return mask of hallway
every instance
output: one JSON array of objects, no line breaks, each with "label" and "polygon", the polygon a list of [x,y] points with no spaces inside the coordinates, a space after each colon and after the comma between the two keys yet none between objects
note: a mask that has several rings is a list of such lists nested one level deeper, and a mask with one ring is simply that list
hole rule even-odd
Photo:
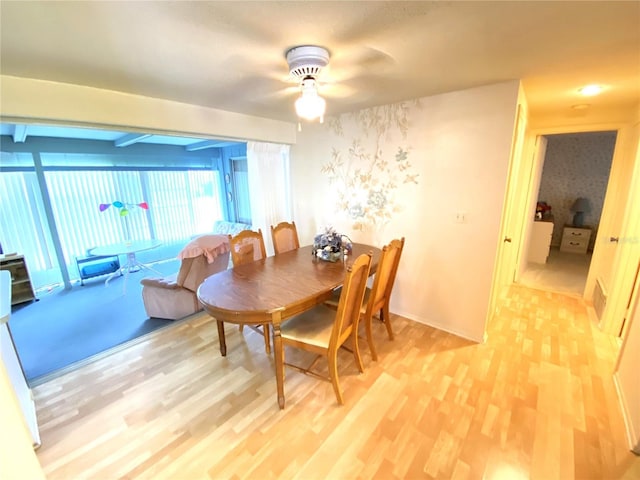
[{"label": "hallway", "polygon": [[584,290],[591,260],[591,253],[584,255],[560,252],[557,247],[552,247],[546,264],[529,263],[523,275],[518,283],[524,286],[558,293],[562,293],[574,295],[582,297]]}]

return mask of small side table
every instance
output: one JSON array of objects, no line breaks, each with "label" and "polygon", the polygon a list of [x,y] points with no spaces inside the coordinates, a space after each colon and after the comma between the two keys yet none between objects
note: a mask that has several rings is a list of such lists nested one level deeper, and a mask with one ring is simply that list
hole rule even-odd
[{"label": "small side table", "polygon": [[581,254],[586,254],[587,252],[592,231],[590,227],[584,227],[564,226],[563,231],[562,238],[560,247],[560,251],[563,252]]},{"label": "small side table", "polygon": [[137,271],[142,268],[152,271],[160,275],[160,272],[140,262],[136,258],[136,253],[139,252],[156,248],[160,246],[161,242],[154,240],[144,240],[140,241],[131,241],[118,243],[94,248],[89,251],[89,255],[100,256],[113,256],[126,255],[126,262],[120,268],[109,275],[105,282],[106,286],[112,278],[117,275],[124,275],[123,290],[123,294],[126,294],[126,284],[129,273]]}]

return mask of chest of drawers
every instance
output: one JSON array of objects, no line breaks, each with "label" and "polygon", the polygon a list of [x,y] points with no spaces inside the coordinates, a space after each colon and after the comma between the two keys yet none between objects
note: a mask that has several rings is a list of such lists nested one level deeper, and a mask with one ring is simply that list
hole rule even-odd
[{"label": "chest of drawers", "polygon": [[542,264],[546,263],[548,259],[554,224],[552,222],[540,221],[535,221],[533,224],[530,243],[529,247],[528,258],[530,262]]},{"label": "chest of drawers", "polygon": [[560,247],[560,251],[569,253],[586,254],[589,244],[590,237],[592,232],[590,228],[585,227],[579,228],[581,227],[564,226],[563,231],[562,238]]}]

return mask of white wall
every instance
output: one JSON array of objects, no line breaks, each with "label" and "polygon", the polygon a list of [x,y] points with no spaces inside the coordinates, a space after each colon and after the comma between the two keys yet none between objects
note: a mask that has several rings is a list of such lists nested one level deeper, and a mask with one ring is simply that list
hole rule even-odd
[{"label": "white wall", "polygon": [[[395,237],[406,236],[406,243],[391,304],[393,312],[479,342],[483,339],[499,233],[518,95],[519,81],[504,83],[429,97],[401,105],[399,115],[397,106],[374,110],[387,124],[394,123],[393,127],[381,133],[380,124],[371,119],[371,110],[343,115],[334,123],[304,125],[297,142],[291,149],[291,162],[295,221],[299,226],[301,243],[309,243],[316,232],[329,222],[356,241],[369,242],[379,246]],[[335,204],[341,181],[331,183],[321,167],[330,163],[337,152],[345,163],[337,170],[356,184],[345,190],[352,192],[361,186],[355,177],[368,174],[376,151],[391,170],[373,169],[370,174],[378,177],[372,188],[383,190],[394,209],[389,223],[355,229],[361,218],[352,218]],[[406,149],[410,168],[395,159],[399,148]],[[384,188],[388,177],[396,177],[398,188]],[[417,184],[403,182],[407,175],[417,175]],[[455,223],[458,212],[465,213],[465,223]],[[355,154],[349,154],[350,147],[355,147]]]},{"label": "white wall", "polygon": [[16,397],[3,362],[0,362],[0,423],[1,427],[0,442],[0,477],[4,480],[27,480],[44,479],[45,477],[38,461],[32,445],[32,440],[26,425]]}]

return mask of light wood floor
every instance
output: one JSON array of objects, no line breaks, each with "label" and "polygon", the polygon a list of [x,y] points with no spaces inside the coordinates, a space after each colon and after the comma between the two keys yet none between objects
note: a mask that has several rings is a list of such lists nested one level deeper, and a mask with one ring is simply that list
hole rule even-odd
[{"label": "light wood floor", "polygon": [[146,341],[34,388],[42,439],[38,456],[48,479],[115,478],[191,479],[208,478],[298,478],[302,479],[375,478],[387,479],[406,478],[505,479],[640,478],[639,459],[629,452],[611,373],[618,346],[592,326],[582,303],[574,298],[515,286],[488,330],[487,344],[474,343],[397,316],[393,318],[397,339],[389,342],[381,325],[375,331],[381,361],[373,363],[364,347],[365,374],[358,374],[349,352],[341,352],[341,379],[346,405],[338,407],[330,384],[289,370],[285,381],[286,407],[282,412],[277,407],[272,360],[265,356],[262,337],[246,328],[243,336],[231,324],[227,329],[228,358],[219,356],[215,324],[204,315],[153,334]]}]

